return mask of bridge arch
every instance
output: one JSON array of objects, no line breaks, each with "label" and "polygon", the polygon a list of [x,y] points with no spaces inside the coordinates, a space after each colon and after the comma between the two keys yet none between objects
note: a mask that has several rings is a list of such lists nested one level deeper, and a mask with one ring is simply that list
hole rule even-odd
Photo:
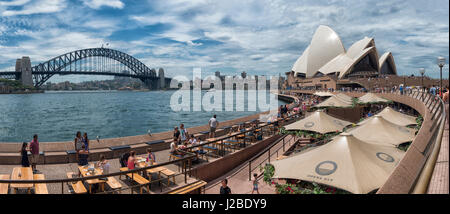
[{"label": "bridge arch", "polygon": [[[34,80],[34,85],[37,87],[41,86],[55,74],[64,74],[63,69],[71,65],[91,57],[103,57],[112,59],[127,67],[132,73],[124,76],[128,76],[140,79],[148,85],[156,86],[155,82],[157,78],[155,69],[151,69],[139,60],[128,54],[117,50],[105,48],[90,48],[88,49],[83,49],[70,52],[53,58],[45,62],[39,64],[31,68]],[[97,72],[84,72],[88,74],[111,75],[111,73]],[[74,74],[78,73],[82,74],[82,72],[72,72],[66,74]]]}]

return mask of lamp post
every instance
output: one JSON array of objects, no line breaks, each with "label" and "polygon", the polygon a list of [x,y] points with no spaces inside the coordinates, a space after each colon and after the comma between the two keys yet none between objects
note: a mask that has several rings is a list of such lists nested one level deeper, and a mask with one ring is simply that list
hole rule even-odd
[{"label": "lamp post", "polygon": [[420,68],[419,71],[421,75],[421,79],[422,93],[421,97],[423,101],[423,94],[425,91],[424,87],[423,78],[425,73],[425,69],[424,68]]},{"label": "lamp post", "polygon": [[442,69],[445,64],[445,58],[443,57],[438,57],[437,62],[438,60],[438,65],[440,68],[440,81],[439,96],[441,96],[442,92]]}]

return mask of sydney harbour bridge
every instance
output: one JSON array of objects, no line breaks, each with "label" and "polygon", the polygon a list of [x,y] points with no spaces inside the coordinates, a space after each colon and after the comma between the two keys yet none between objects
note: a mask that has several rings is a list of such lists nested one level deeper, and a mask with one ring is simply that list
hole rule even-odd
[{"label": "sydney harbour bridge", "polygon": [[149,89],[154,90],[162,89],[169,86],[171,79],[164,77],[164,70],[159,68],[158,75],[155,69],[151,69],[137,59],[132,56],[117,50],[110,49],[101,47],[103,48],[92,48],[73,51],[53,58],[45,62],[40,63],[32,67],[30,57],[24,57],[16,60],[15,71],[0,71],[0,78],[20,80],[22,84],[38,87],[41,86],[54,75],[104,75],[130,77],[140,79]]}]

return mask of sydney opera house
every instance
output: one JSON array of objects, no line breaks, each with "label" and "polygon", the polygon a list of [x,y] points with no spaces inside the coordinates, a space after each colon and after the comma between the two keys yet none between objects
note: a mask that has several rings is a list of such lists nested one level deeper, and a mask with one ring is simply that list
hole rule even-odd
[{"label": "sydney opera house", "polygon": [[[378,77],[382,75],[397,75],[397,72],[394,58],[391,52],[386,52],[380,56],[376,48],[374,38],[365,37],[352,45],[346,50],[340,38],[336,32],[329,27],[321,25],[315,32],[309,45],[304,51],[302,55],[297,59],[290,72],[286,73],[287,77],[287,84],[291,86],[296,84],[302,86],[320,88],[336,88],[340,81],[351,78],[359,78]],[[328,82],[328,84],[322,84],[320,83]]]}]

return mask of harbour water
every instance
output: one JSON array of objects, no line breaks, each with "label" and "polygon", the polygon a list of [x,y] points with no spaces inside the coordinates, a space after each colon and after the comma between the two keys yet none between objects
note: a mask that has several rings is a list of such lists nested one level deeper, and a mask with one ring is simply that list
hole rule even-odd
[{"label": "harbour water", "polygon": [[[224,106],[222,111],[211,112],[207,111],[175,112],[170,106],[170,98],[175,91],[152,91],[146,92],[124,91],[60,91],[58,92],[47,92],[40,94],[18,94],[0,95],[0,142],[15,142],[30,141],[33,134],[38,134],[41,142],[66,141],[73,140],[76,131],[87,132],[91,140],[97,137],[104,138],[122,137],[146,134],[149,130],[153,133],[168,131],[172,130],[174,126],[184,123],[186,127],[205,125],[213,114],[217,114],[217,118],[220,122],[254,114],[262,110],[257,107],[256,111],[248,111],[247,106],[247,94],[245,98],[245,111],[226,111]],[[235,96],[223,96],[223,104],[227,98],[236,100]],[[286,104],[280,100],[278,105]],[[268,101],[269,92],[266,95]],[[202,90],[202,94],[207,93]]]}]

